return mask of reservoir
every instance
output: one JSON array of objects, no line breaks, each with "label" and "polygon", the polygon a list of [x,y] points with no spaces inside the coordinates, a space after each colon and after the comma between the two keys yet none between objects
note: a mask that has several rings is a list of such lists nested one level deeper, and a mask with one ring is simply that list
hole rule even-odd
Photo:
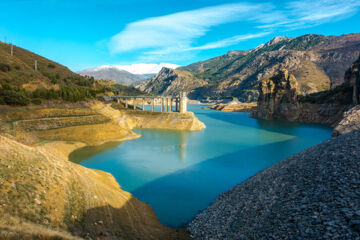
[{"label": "reservoir", "polygon": [[122,189],[131,193],[140,200],[146,202],[152,207],[163,224],[173,227],[182,227],[187,223],[199,212],[211,204],[218,195],[238,184],[262,170],[284,159],[309,147],[330,139],[331,129],[320,125],[293,123],[293,122],[260,120],[249,118],[248,113],[224,112],[203,109],[202,105],[188,105],[189,111],[193,111],[200,121],[205,123],[206,129],[197,132],[147,129],[135,129],[135,133],[142,134],[141,138],[120,143],[108,143],[95,147],[86,147],[73,152],[70,156],[70,160],[89,168],[102,170],[110,173],[116,178]]}]

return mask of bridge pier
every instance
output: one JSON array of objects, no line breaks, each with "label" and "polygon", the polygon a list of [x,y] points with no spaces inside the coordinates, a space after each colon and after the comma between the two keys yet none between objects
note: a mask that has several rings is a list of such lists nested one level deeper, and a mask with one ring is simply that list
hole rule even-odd
[{"label": "bridge pier", "polygon": [[162,97],[161,99],[161,112],[163,112],[164,103],[164,99]]},{"label": "bridge pier", "polygon": [[133,101],[133,109],[136,110],[136,98],[134,98]]},{"label": "bridge pier", "polygon": [[155,100],[153,97],[151,100],[151,111],[154,112],[154,108],[155,102],[154,104]]},{"label": "bridge pier", "polygon": [[180,108],[179,112],[182,113],[186,113],[187,111],[187,97],[185,92],[182,92],[180,95],[180,101],[179,106],[180,104]]},{"label": "bridge pier", "polygon": [[145,111],[145,98],[142,98],[142,110]]},{"label": "bridge pier", "polygon": [[125,98],[125,107],[127,110],[128,106],[128,98]]},{"label": "bridge pier", "polygon": [[170,98],[168,98],[169,102],[169,112],[172,112],[172,99]]}]

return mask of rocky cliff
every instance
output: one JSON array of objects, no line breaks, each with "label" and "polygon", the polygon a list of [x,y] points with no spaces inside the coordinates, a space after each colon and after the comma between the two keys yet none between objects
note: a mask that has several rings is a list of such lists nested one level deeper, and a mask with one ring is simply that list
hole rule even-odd
[{"label": "rocky cliff", "polygon": [[345,76],[345,82],[348,86],[352,87],[352,101],[355,106],[348,111],[344,113],[344,117],[334,130],[333,136],[337,136],[346,133],[359,129],[360,129],[360,75],[359,71],[360,67],[360,56],[359,59],[346,71]]},{"label": "rocky cliff", "polygon": [[348,85],[353,87],[353,103],[356,104],[360,104],[360,55],[358,59],[358,60],[354,62],[352,66],[346,71],[345,76],[345,83]]},{"label": "rocky cliff", "polygon": [[258,109],[256,117],[263,119],[283,119],[294,120],[298,118],[298,113],[297,90],[298,84],[294,76],[285,69],[281,69],[279,73],[269,78],[265,78],[260,82],[259,89],[260,94],[258,100]]},{"label": "rocky cliff", "polygon": [[[360,53],[360,33],[337,36],[327,36],[310,34],[294,38],[281,37],[277,37],[267,43],[247,51],[231,51],[224,55],[200,62],[195,63],[179,69],[189,72],[191,77],[185,77],[182,82],[188,83],[188,89],[192,90],[189,97],[193,99],[201,99],[209,97],[216,97],[233,96],[238,97],[240,101],[256,101],[258,96],[258,85],[261,80],[272,76],[277,73],[280,68],[284,68],[291,72],[297,80],[298,84],[297,90],[299,94],[307,94],[326,90],[336,87],[344,82],[344,73],[358,57]],[[167,78],[155,78],[142,89],[147,89],[148,92],[162,93],[167,89],[161,87],[157,88],[153,86],[162,86],[169,82]],[[178,91],[184,88],[180,85],[174,85],[171,91]],[[201,84],[190,84],[194,78],[202,80]]]},{"label": "rocky cliff", "polygon": [[282,68],[279,73],[269,78],[265,78],[259,85],[259,89],[260,95],[258,101],[258,106],[257,110],[251,113],[252,117],[263,119],[287,120],[292,121],[314,123],[319,123],[331,126],[336,126],[341,120],[343,116],[343,112],[348,109],[351,104],[352,87],[345,84],[339,86],[332,90],[306,95],[299,95],[297,89],[298,84],[296,78],[286,70]]},{"label": "rocky cliff", "polygon": [[149,93],[165,95],[170,95],[177,94],[182,91],[190,92],[195,89],[199,87],[203,86],[207,84],[204,80],[197,78],[191,73],[183,70],[180,70],[163,67],[160,72],[148,81],[143,84],[136,86],[141,90]]}]

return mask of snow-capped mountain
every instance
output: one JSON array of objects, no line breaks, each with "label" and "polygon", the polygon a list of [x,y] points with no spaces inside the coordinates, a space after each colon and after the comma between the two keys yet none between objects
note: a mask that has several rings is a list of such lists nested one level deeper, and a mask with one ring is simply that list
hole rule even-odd
[{"label": "snow-capped mountain", "polygon": [[156,74],[164,67],[175,69],[179,67],[179,65],[168,63],[152,64],[148,64],[138,63],[140,64],[122,65],[103,65],[95,68],[78,71],[79,74],[83,75],[92,76],[96,78],[99,78],[107,80],[114,80],[122,84],[131,85],[135,85],[140,83],[150,78]]}]

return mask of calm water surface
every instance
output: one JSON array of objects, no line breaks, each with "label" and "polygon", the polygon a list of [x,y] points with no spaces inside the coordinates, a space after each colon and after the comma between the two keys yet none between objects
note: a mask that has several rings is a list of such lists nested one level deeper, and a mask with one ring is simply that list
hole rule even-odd
[{"label": "calm water surface", "polygon": [[136,132],[143,136],[139,139],[118,143],[109,143],[96,147],[88,147],[78,150],[71,155],[70,159],[84,166],[112,173],[123,189],[130,192],[140,200],[147,202],[151,205],[162,223],[169,226],[178,227],[182,226],[188,222],[201,210],[205,208],[220,194],[265,168],[270,166],[285,158],[330,138],[331,129],[317,125],[292,123],[281,121],[268,121],[249,118],[247,113],[229,113],[203,109],[198,105],[192,105],[188,107],[208,127],[204,130],[195,132],[143,129],[137,129]]}]

